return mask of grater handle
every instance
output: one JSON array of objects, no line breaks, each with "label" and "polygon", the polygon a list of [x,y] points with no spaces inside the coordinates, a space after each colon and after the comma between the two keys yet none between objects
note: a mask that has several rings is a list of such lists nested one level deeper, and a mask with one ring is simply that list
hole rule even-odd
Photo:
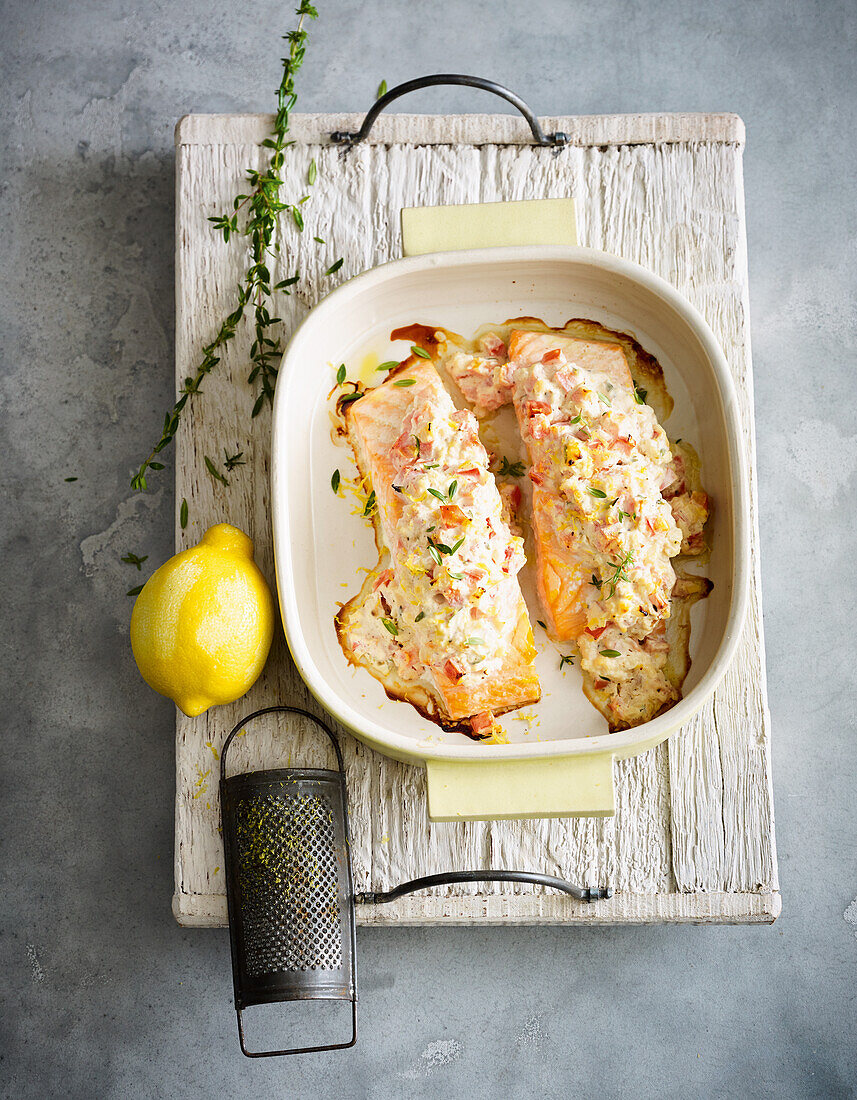
[{"label": "grater handle", "polygon": [[276,705],[255,711],[237,723],[227,737],[221,750],[220,767],[221,784],[226,782],[226,770],[227,752],[233,740],[243,727],[255,719],[264,715],[274,713],[287,713],[300,715],[308,719],[324,731],[331,743],[335,753],[339,772],[344,772],[343,759],[338,741],[333,732],[315,715],[301,708],[282,705]]},{"label": "grater handle", "polygon": [[566,134],[559,132],[546,135],[533,111],[523,99],[506,87],[488,79],[464,74],[432,74],[405,82],[393,88],[375,102],[366,115],[359,131],[355,133],[335,132],[330,135],[332,143],[350,146],[358,144],[367,138],[378,115],[391,103],[402,96],[422,88],[441,85],[459,85],[483,89],[499,96],[517,108],[527,122],[537,145],[559,147],[567,144],[568,138]]}]

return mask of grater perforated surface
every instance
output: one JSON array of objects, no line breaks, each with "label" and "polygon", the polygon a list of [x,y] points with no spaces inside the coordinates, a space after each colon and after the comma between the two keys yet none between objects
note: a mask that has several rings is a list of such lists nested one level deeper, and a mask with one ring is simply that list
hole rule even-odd
[{"label": "grater perforated surface", "polygon": [[255,791],[236,800],[234,811],[237,862],[236,873],[242,900],[241,914],[246,970],[250,977],[285,971],[333,971],[342,969],[343,928],[341,919],[333,808],[320,794],[300,794],[296,784],[285,781],[276,792]]}]

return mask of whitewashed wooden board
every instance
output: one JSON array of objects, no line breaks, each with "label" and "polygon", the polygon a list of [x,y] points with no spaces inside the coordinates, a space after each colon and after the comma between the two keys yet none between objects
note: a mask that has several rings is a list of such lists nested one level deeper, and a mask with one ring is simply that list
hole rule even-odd
[{"label": "whitewashed wooden board", "polygon": [[[575,197],[580,242],[637,261],[665,277],[697,305],[718,335],[735,376],[751,473],[753,576],[748,620],[735,663],[710,703],[666,744],[616,765],[616,818],[433,824],[427,820],[423,771],[382,757],[341,731],[347,768],[356,888],[381,890],[418,875],[465,867],[541,869],[575,882],[613,886],[613,898],[589,905],[520,885],[452,887],[357,911],[364,924],[491,923],[634,923],[656,921],[771,922],[779,913],[758,558],[753,410],[742,167],[743,125],[735,115],[667,115],[545,118],[543,128],[568,132],[571,144],[558,153],[533,147],[524,121],[508,115],[381,116],[368,143],[344,153],[326,140],[331,131],[357,129],[360,119],[350,115],[295,115],[285,168],[286,194],[292,201],[303,195],[309,162],[319,164],[302,234],[284,220],[284,276],[301,270],[298,293],[277,302],[287,333],[334,283],[400,254],[399,211],[404,206],[562,196]],[[204,397],[190,403],[176,442],[176,547],[194,544],[209,525],[226,520],[246,530],[255,540],[257,561],[274,586],[269,493],[270,412],[250,422],[253,395],[246,381],[249,328],[242,330],[204,386]],[[206,217],[227,209],[249,166],[262,167],[258,143],[271,127],[267,116],[188,116],[177,127],[177,383],[192,371],[232,301],[247,259],[240,243],[225,244],[213,234]],[[182,925],[224,925],[226,916],[218,815],[216,755],[231,725],[259,706],[288,701],[319,712],[295,671],[280,634],[261,680],[241,702],[190,719],[178,714],[174,914]],[[236,743],[235,770],[326,761],[319,739],[294,724],[271,722]],[[223,448],[243,450],[247,461],[223,488],[205,470],[203,456],[223,459]],[[189,501],[190,522],[183,532],[177,520],[182,499]],[[321,273],[340,255],[345,263],[333,281]]]}]

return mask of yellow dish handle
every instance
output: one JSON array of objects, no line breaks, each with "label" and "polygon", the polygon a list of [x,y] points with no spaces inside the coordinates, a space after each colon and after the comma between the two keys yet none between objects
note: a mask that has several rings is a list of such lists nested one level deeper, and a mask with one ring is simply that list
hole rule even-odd
[{"label": "yellow dish handle", "polygon": [[407,256],[465,249],[517,245],[577,244],[574,200],[570,198],[513,201],[402,209],[401,214],[403,254]]},{"label": "yellow dish handle", "polygon": [[428,806],[430,820],[437,821],[509,819],[585,816],[611,817],[615,811],[613,775],[613,755],[608,752],[509,760],[492,760],[469,762],[446,760],[427,760]]}]

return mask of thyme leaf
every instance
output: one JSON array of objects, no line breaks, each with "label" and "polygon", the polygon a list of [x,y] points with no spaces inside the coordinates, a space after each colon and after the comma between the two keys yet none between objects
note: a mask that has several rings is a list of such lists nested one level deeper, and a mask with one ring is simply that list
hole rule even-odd
[{"label": "thyme leaf", "polygon": [[331,477],[331,487],[334,493],[338,495],[341,482],[341,477],[339,469],[337,467],[334,471]]},{"label": "thyme leaf", "polygon": [[229,486],[229,482],[225,476],[220,472],[215,464],[208,456],[204,456],[204,461],[210,475],[217,481],[221,483],[225,486]]},{"label": "thyme leaf", "polygon": [[507,457],[503,456],[502,459],[499,474],[519,478],[523,476],[525,472],[525,464],[520,461],[510,463]]},{"label": "thyme leaf", "polygon": [[141,571],[142,564],[148,559],[148,554],[140,557],[132,552],[129,552],[120,559],[124,563],[136,566],[137,570]]},{"label": "thyme leaf", "polygon": [[381,618],[382,623],[389,633],[394,636],[397,636],[399,632],[398,627],[394,621],[388,618]]},{"label": "thyme leaf", "polygon": [[412,345],[410,349],[412,354],[421,358],[427,359],[431,359],[431,354],[423,348],[416,345]]},{"label": "thyme leaf", "polygon": [[604,657],[611,658],[615,658],[620,656],[620,652],[612,649],[605,649],[599,651],[600,655]]},{"label": "thyme leaf", "polygon": [[180,510],[180,525],[182,529],[186,528],[188,521],[188,516],[189,512],[187,500],[183,498]]}]

